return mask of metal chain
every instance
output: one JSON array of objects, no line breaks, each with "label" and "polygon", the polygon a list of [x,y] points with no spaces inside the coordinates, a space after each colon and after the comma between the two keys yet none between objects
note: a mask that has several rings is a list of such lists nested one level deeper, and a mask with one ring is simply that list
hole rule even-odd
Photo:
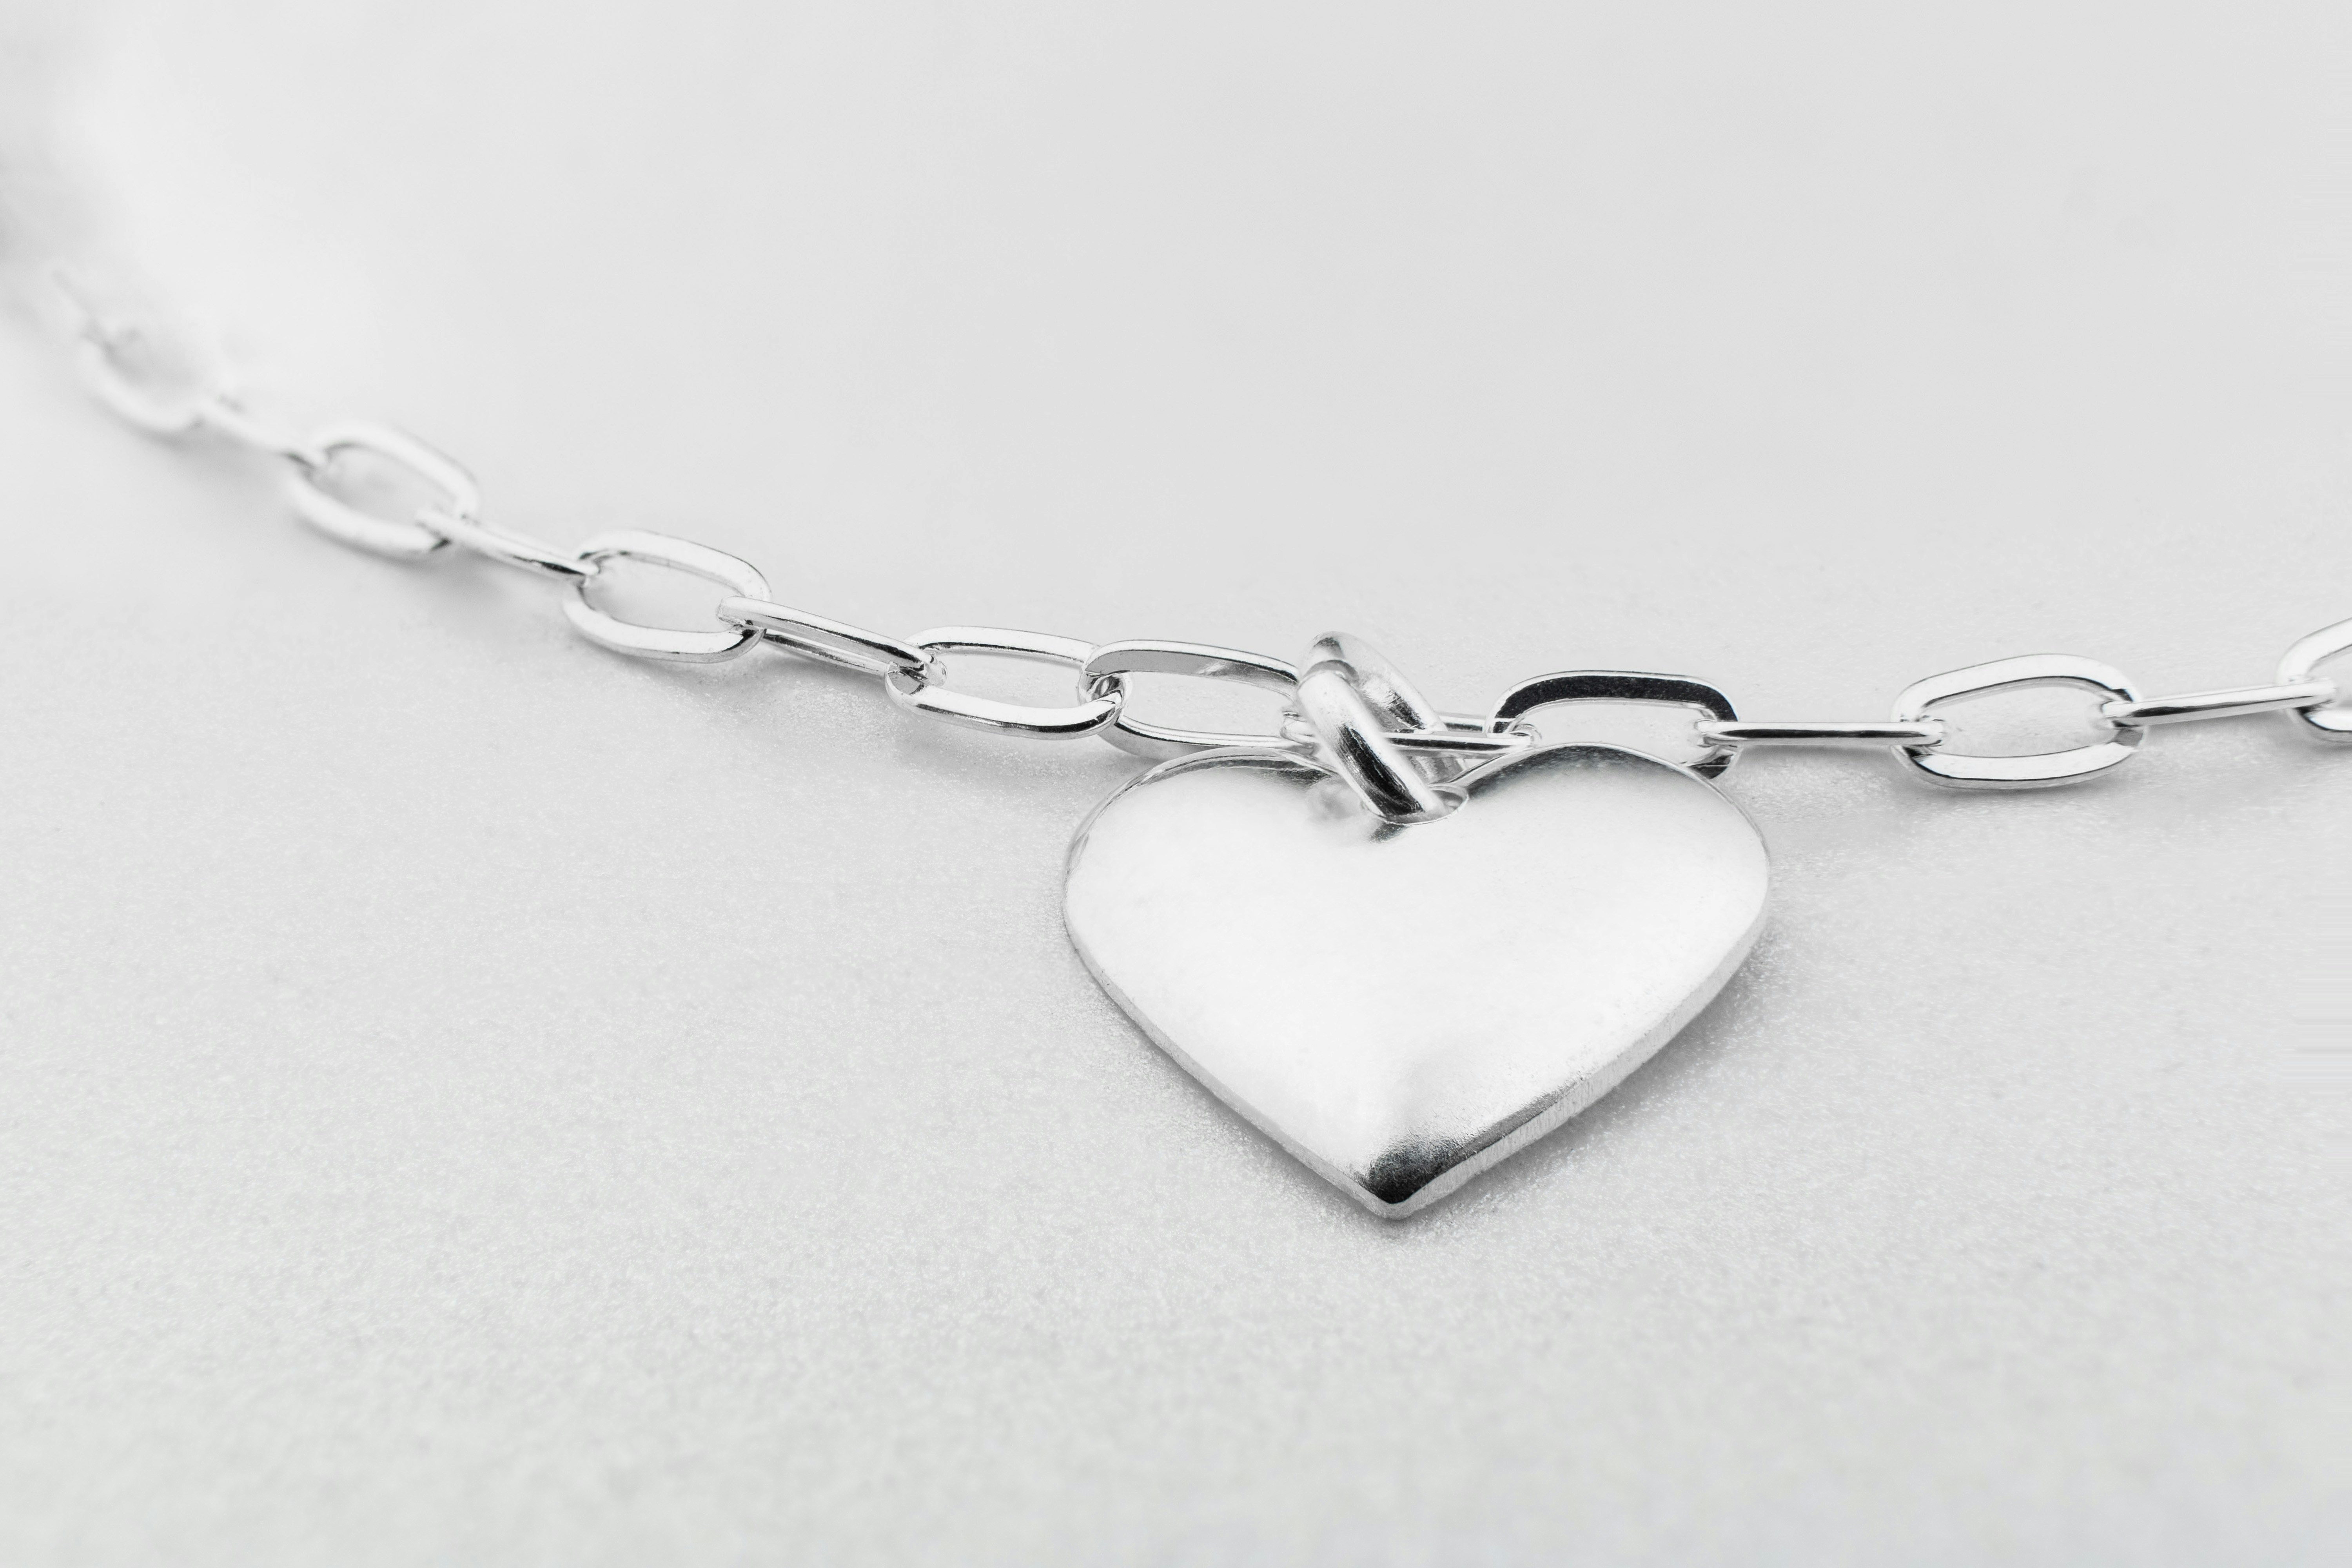
[{"label": "metal chain", "polygon": [[[876,679],[891,702],[910,711],[993,732],[1064,740],[1093,736],[1155,762],[1216,748],[1249,748],[1316,759],[1349,778],[1373,811],[1396,823],[1428,821],[1452,811],[1462,795],[1449,782],[1478,763],[1523,750],[1541,737],[1527,717],[1547,707],[1590,702],[1668,705],[1690,710],[1698,773],[1718,776],[1750,749],[1788,746],[1889,749],[1926,782],[1962,789],[2033,789],[2092,779],[2123,764],[2155,727],[2278,710],[2321,741],[2352,744],[2352,708],[2317,668],[2352,651],[2352,618],[2313,632],[2287,648],[2270,684],[2149,699],[2115,668],[2072,655],[2032,655],[1974,665],[1914,682],[1896,694],[1888,721],[1768,722],[1741,720],[1719,689],[1690,678],[1627,671],[1559,671],[1520,682],[1485,718],[1438,712],[1360,641],[1335,634],[1311,647],[1304,665],[1218,646],[1144,638],[1103,643],[1008,628],[945,626],[902,639],[772,602],[764,575],[737,556],[681,538],[638,531],[606,531],[569,551],[487,526],[478,486],[461,464],[418,438],[383,425],[343,421],[301,436],[255,412],[216,373],[176,390],[140,365],[137,348],[152,341],[146,327],[108,318],[60,272],[52,276],[68,306],[79,368],[94,399],[141,432],[173,439],[211,435],[285,465],[285,496],[297,517],[339,542],[398,561],[422,561],[452,547],[572,586],[562,608],[576,631],[605,648],[635,658],[707,664],[736,658],[760,643]],[[2051,685],[2085,688],[2101,697],[2102,740],[2028,756],[1954,752],[1937,710],[1961,699]],[[1152,722],[1132,713],[1127,677],[1142,673],[1235,682],[1280,695],[1289,710],[1275,734],[1212,731]],[[719,629],[675,629],[625,621],[590,597],[607,561],[662,565],[724,588],[712,611]],[[948,685],[943,655],[973,653],[1065,666],[1075,675],[1074,701],[1054,708],[972,696]],[[436,498],[402,516],[371,510],[338,490],[339,465],[347,455],[363,455],[402,471]]]}]

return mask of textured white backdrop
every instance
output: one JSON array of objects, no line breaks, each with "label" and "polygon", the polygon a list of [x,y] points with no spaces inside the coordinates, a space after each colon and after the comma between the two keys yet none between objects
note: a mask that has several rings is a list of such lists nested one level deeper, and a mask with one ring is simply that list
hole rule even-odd
[{"label": "textured white backdrop", "polygon": [[[25,331],[0,362],[0,1557],[16,1563],[2339,1562],[2347,1531],[2346,1039],[2352,981],[2352,760],[2263,719],[2159,734],[2119,777],[2076,792],[1967,798],[1927,791],[1884,758],[1756,757],[1728,781],[1776,851],[1778,913],[1755,963],[1682,1041],[1581,1122],[1412,1223],[1383,1226],[1326,1189],[1160,1058],[1087,981],[1055,915],[1062,845],[1127,759],[929,728],[850,676],[771,658],[703,672],[636,665],[574,641],[540,585],[485,565],[389,566],[299,531],[255,468],[118,433]],[[1333,626],[1368,634],[1454,708],[1549,668],[1661,668],[1713,678],[1756,717],[1874,717],[1911,678],[2021,651],[2092,654],[2166,691],[2259,680],[2291,637],[2352,611],[2352,14],[2341,5],[958,5],[219,0],[21,13],[118,241],[215,320],[283,406],[403,421],[475,465],[501,519],[561,541],[619,524],[684,531],[762,563],[782,600],[900,631],[951,620],[1292,650]]]}]

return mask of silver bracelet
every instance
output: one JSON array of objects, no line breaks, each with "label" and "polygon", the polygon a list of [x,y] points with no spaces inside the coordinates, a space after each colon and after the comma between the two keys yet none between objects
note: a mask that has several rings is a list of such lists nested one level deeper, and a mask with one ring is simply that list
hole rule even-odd
[{"label": "silver bracelet", "polygon": [[[285,497],[298,518],[343,544],[403,562],[467,552],[557,583],[572,627],[598,646],[633,658],[716,664],[767,646],[868,675],[898,708],[975,729],[1055,741],[1096,737],[1154,764],[1119,787],[1079,825],[1068,854],[1064,914],[1075,948],[1110,997],[1204,1087],[1376,1215],[1408,1215],[1566,1121],[1653,1055],[1714,997],[1753,946],[1767,908],[1767,852],[1754,825],[1713,784],[1752,747],[1885,748],[1924,782],[1960,789],[2021,789],[2084,783],[2116,770],[2156,726],[2280,710],[2319,741],[2352,743],[2352,712],[2318,668],[2352,649],[2352,619],[2310,633],[2287,647],[2270,683],[2150,699],[2115,667],[2074,655],[2032,655],[1973,665],[1905,686],[1885,721],[1767,722],[1742,720],[1718,687],[1686,677],[1624,671],[1566,670],[1521,680],[1484,713],[1440,711],[1378,653],[1345,633],[1319,637],[1296,663],[1229,647],[1149,638],[1105,642],[992,626],[939,626],[903,639],[775,602],[761,571],[731,553],[668,534],[621,530],[563,549],[490,527],[470,473],[434,447],[384,425],[351,421],[300,434],[256,411],[218,375],[160,376],[153,330],[100,309],[60,273],[79,369],[95,398],[139,430],[167,438],[216,437],[282,464]],[[2048,685],[2086,688],[2100,696],[2104,739],[2032,756],[1954,751],[1937,710],[1964,697]],[[1279,694],[1287,710],[1274,733],[1216,732],[1153,722],[1130,710],[1130,675],[1235,681]],[[1616,745],[1545,742],[1533,718],[1561,704],[1646,703],[1687,710],[1700,758],[1684,766]],[[613,560],[667,567],[719,588],[712,629],[675,629],[623,619],[597,603],[598,578]],[[1049,708],[976,697],[948,683],[945,658],[963,653],[1043,661],[1072,671],[1071,701]],[[435,499],[404,516],[368,509],[346,492],[351,457],[396,468]]]}]

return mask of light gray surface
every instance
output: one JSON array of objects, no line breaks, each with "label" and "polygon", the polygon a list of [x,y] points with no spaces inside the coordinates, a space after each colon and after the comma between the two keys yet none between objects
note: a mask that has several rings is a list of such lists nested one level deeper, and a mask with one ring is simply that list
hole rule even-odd
[{"label": "light gray surface", "polygon": [[[181,457],[104,427],[42,358],[0,358],[0,1560],[28,1563],[960,1562],[2299,1563],[2339,1556],[2346,1531],[2344,1042],[2352,762],[2262,719],[2159,733],[2118,778],[2074,794],[1955,798],[1872,758],[1756,758],[1731,779],[1777,852],[1778,913],[1754,963],[1680,1042],[1574,1128],[1402,1226],[1363,1216],[1163,1061],[1089,984],[1055,918],[1066,835],[1132,762],[927,728],[845,676],[778,659],[708,674],[635,666],[574,641],[539,586],[488,567],[393,568],[298,531],[251,471]],[[1332,626],[1368,634],[1450,707],[1561,666],[1663,668],[1715,679],[1757,718],[1871,718],[1911,678],[2044,648],[2108,658],[2158,692],[2260,679],[2291,637],[2352,611],[2352,218],[2342,5],[2155,7],[800,7],[236,2],[151,13],[78,11],[79,109],[142,256],[246,333],[246,359],[299,410],[399,418],[472,461],[509,521],[561,539],[621,524],[676,529],[758,561],[786,601],[902,632],[949,620],[1290,649]]]}]

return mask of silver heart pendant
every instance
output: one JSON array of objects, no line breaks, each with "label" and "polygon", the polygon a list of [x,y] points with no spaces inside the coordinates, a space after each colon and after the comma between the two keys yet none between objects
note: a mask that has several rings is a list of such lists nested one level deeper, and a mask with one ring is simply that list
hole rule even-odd
[{"label": "silver heart pendant", "polygon": [[1106,800],[1080,828],[1068,857],[1065,911],[1072,940],[1097,979],[1143,1029],[1206,1087],[1312,1168],[1381,1215],[1401,1218],[1430,1204],[1590,1106],[1666,1042],[1716,994],[1750,950],[1764,916],[1769,869],[1762,840],[1743,813],[1695,773],[1650,757],[1608,746],[1559,745],[1506,757],[1458,780],[1469,799],[1444,819],[1401,828],[1368,814],[1333,773],[1290,756],[1234,751],[1202,752],[1153,768]]}]

